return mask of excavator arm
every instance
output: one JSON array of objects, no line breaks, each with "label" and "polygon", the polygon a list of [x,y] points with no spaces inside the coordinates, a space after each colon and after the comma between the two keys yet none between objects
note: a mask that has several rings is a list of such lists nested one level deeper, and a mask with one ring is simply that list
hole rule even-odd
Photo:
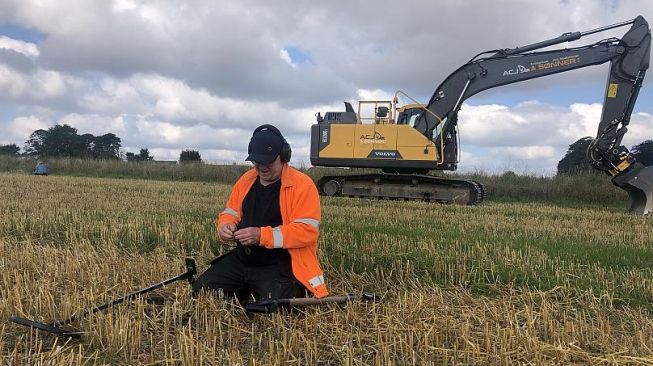
[{"label": "excavator arm", "polygon": [[[594,167],[612,176],[612,182],[629,193],[631,200],[631,212],[638,214],[647,214],[653,211],[653,167],[646,167],[639,163],[621,143],[629,122],[645,73],[649,66],[651,36],[648,22],[640,16],[632,20],[584,32],[567,33],[556,38],[517,48],[483,52],[455,71],[440,84],[426,106],[430,113],[423,113],[415,123],[415,129],[436,143],[441,153],[443,166],[455,166],[458,158],[457,131],[457,115],[464,100],[484,90],[496,87],[590,66],[612,62],[606,88],[602,114],[596,137],[588,152]],[[603,40],[594,44],[575,48],[532,52],[535,50],[561,43],[576,40],[587,35],[631,24],[630,30],[620,39],[612,38]],[[489,57],[477,58],[490,53]]]}]

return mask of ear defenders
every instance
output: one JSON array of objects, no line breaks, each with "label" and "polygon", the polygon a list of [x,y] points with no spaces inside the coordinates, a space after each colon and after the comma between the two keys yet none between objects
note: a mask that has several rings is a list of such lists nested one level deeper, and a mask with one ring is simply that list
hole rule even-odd
[{"label": "ear defenders", "polygon": [[[253,133],[252,137],[257,133],[261,131],[267,130],[273,132],[282,139],[282,146],[280,154],[280,158],[281,162],[285,163],[289,162],[291,157],[292,151],[290,146],[285,139],[279,130],[274,126],[269,124],[265,124],[256,128]],[[252,153],[251,140],[248,146],[248,154]]]}]

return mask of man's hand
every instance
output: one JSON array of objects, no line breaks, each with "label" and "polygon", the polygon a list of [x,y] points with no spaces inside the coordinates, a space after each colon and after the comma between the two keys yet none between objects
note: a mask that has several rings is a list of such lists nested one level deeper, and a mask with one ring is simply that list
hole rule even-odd
[{"label": "man's hand", "polygon": [[237,225],[234,223],[227,223],[218,227],[218,233],[221,240],[226,242],[235,240],[234,233],[237,229]]},{"label": "man's hand", "polygon": [[241,245],[250,246],[255,246],[259,245],[260,239],[260,227],[247,227],[249,228],[244,228],[236,231],[234,234],[235,239],[239,241]]}]

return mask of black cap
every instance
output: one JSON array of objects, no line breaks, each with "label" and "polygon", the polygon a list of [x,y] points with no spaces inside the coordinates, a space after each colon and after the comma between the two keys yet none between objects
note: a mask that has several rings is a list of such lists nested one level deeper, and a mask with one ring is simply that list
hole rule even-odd
[{"label": "black cap", "polygon": [[252,137],[249,144],[249,154],[246,160],[265,165],[269,164],[275,160],[280,155],[283,145],[283,139],[278,134],[271,130],[267,129],[263,129],[255,133]]}]

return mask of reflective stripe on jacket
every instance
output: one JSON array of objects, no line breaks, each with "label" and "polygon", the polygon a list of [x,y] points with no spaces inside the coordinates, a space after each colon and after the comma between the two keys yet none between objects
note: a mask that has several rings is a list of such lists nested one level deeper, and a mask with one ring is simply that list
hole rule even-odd
[{"label": "reflective stripe on jacket", "polygon": [[[317,189],[311,178],[285,163],[281,175],[281,185],[279,201],[282,220],[282,225],[275,227],[261,227],[260,245],[269,249],[278,248],[287,249],[291,257],[292,271],[295,277],[317,298],[329,295],[317,258],[317,245],[321,215],[320,204]],[[242,175],[233,187],[225,208],[218,216],[217,222],[218,227],[227,223],[239,223],[242,217],[242,202],[257,178],[257,173],[255,169],[251,169]]]}]

